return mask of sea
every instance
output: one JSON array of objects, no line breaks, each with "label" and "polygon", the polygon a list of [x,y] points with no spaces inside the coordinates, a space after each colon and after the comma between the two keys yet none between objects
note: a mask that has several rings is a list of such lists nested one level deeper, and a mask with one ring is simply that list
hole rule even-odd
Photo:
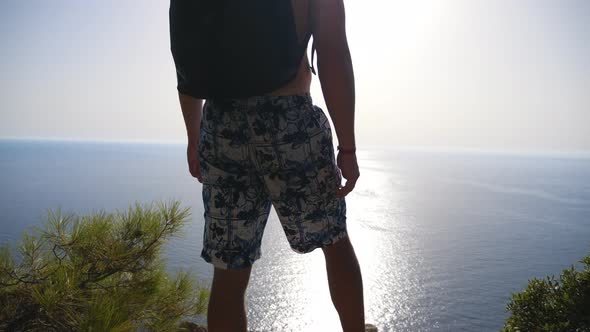
[{"label": "sea", "polygon": [[[556,275],[573,265],[582,269],[581,259],[590,253],[590,154],[513,153],[444,149],[433,150],[412,148],[368,148],[357,151],[361,175],[354,191],[347,196],[348,228],[363,274],[366,320],[383,331],[499,331],[508,316],[506,308],[512,293],[524,290],[530,279]],[[81,215],[102,211],[124,210],[134,203],[151,204],[158,201],[180,200],[182,206],[190,208],[191,216],[182,236],[171,240],[165,247],[164,254],[169,271],[189,270],[205,283],[211,282],[213,268],[200,258],[203,230],[203,208],[200,183],[188,173],[185,144],[2,139],[0,145],[0,242],[14,245],[24,232],[43,224],[50,210]],[[273,209],[264,234],[261,259],[254,264],[247,296],[247,312],[250,331],[297,332],[341,331],[337,314],[330,299],[323,255],[320,249],[308,254],[298,254],[291,250]]]}]

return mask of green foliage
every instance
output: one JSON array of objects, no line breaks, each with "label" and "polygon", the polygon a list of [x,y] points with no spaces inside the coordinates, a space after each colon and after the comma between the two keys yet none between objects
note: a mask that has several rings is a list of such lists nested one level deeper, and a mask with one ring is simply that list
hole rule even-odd
[{"label": "green foliage", "polygon": [[576,271],[574,266],[563,271],[558,280],[553,276],[542,279],[534,279],[530,280],[527,288],[521,293],[512,293],[512,298],[506,309],[511,312],[502,331],[509,332],[523,331],[580,332],[590,332],[590,255],[579,261],[586,265],[582,271]]},{"label": "green foliage", "polygon": [[208,300],[208,288],[197,282],[190,274],[183,272],[173,276],[167,274],[160,256],[161,249],[166,240],[178,234],[190,215],[188,208],[180,209],[179,202],[175,201],[168,204],[158,203],[156,209],[151,205],[144,208],[138,203],[123,212],[109,213],[101,212],[81,217],[49,211],[47,226],[24,236],[18,246],[18,255],[14,258],[7,244],[0,247],[0,331],[177,331],[183,317],[198,315],[205,312]]}]

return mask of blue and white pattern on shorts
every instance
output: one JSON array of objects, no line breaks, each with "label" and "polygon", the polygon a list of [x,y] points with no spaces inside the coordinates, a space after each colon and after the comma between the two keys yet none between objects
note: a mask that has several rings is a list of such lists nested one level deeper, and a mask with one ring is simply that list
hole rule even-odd
[{"label": "blue and white pattern on shorts", "polygon": [[199,154],[203,184],[203,195],[205,224],[203,248],[201,256],[218,268],[233,269],[250,267],[261,255],[261,241],[272,203],[275,208],[291,248],[300,253],[307,253],[319,247],[329,245],[347,236],[345,199],[336,197],[335,193],[341,182],[340,171],[336,165],[330,124],[324,112],[313,104],[309,94],[282,96],[260,96],[241,99],[207,100],[204,104],[200,135]]}]

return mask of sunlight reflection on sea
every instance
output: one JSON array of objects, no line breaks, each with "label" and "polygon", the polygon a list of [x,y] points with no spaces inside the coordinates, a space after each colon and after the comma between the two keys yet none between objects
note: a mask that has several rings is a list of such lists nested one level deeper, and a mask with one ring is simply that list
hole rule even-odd
[{"label": "sunlight reflection on sea", "polygon": [[[348,229],[362,269],[367,322],[377,325],[380,331],[498,331],[506,318],[505,308],[511,293],[522,290],[530,278],[555,274],[577,262],[590,251],[590,158],[582,156],[469,153],[463,151],[363,150],[358,153],[361,176],[355,190],[347,197]],[[213,268],[199,257],[203,233],[203,208],[200,185],[188,172],[186,166],[186,146],[178,145],[21,141],[0,141],[0,210],[4,213],[0,223],[0,243],[16,244],[23,231],[43,222],[46,210],[59,207],[81,215],[102,209],[109,211],[128,208],[134,201],[145,203],[177,199],[193,213],[182,237],[175,238],[166,245],[163,255],[170,271],[182,269],[193,271],[200,280],[211,281]],[[255,263],[247,295],[249,324],[252,331],[288,332],[293,331],[324,332],[340,331],[338,316],[331,303],[322,250],[303,255],[292,252],[273,210],[264,235],[261,259]]]}]

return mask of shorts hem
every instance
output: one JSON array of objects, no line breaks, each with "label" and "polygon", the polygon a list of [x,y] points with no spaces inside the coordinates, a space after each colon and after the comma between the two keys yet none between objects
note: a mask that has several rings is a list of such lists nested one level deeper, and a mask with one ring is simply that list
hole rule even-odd
[{"label": "shorts hem", "polygon": [[291,249],[295,252],[299,254],[306,254],[311,252],[315,250],[315,249],[322,248],[335,244],[341,240],[347,237],[348,237],[348,232],[349,231],[345,230],[336,235],[336,236],[331,237],[329,241],[325,241],[313,243],[303,248],[296,248],[291,246]]},{"label": "shorts hem", "polygon": [[227,270],[234,270],[250,268],[252,267],[254,262],[260,258],[260,255],[255,256],[254,258],[246,259],[240,258],[228,263],[218,256],[223,256],[223,252],[218,250],[204,248],[201,253],[201,258],[207,262],[211,264],[216,268]]}]

